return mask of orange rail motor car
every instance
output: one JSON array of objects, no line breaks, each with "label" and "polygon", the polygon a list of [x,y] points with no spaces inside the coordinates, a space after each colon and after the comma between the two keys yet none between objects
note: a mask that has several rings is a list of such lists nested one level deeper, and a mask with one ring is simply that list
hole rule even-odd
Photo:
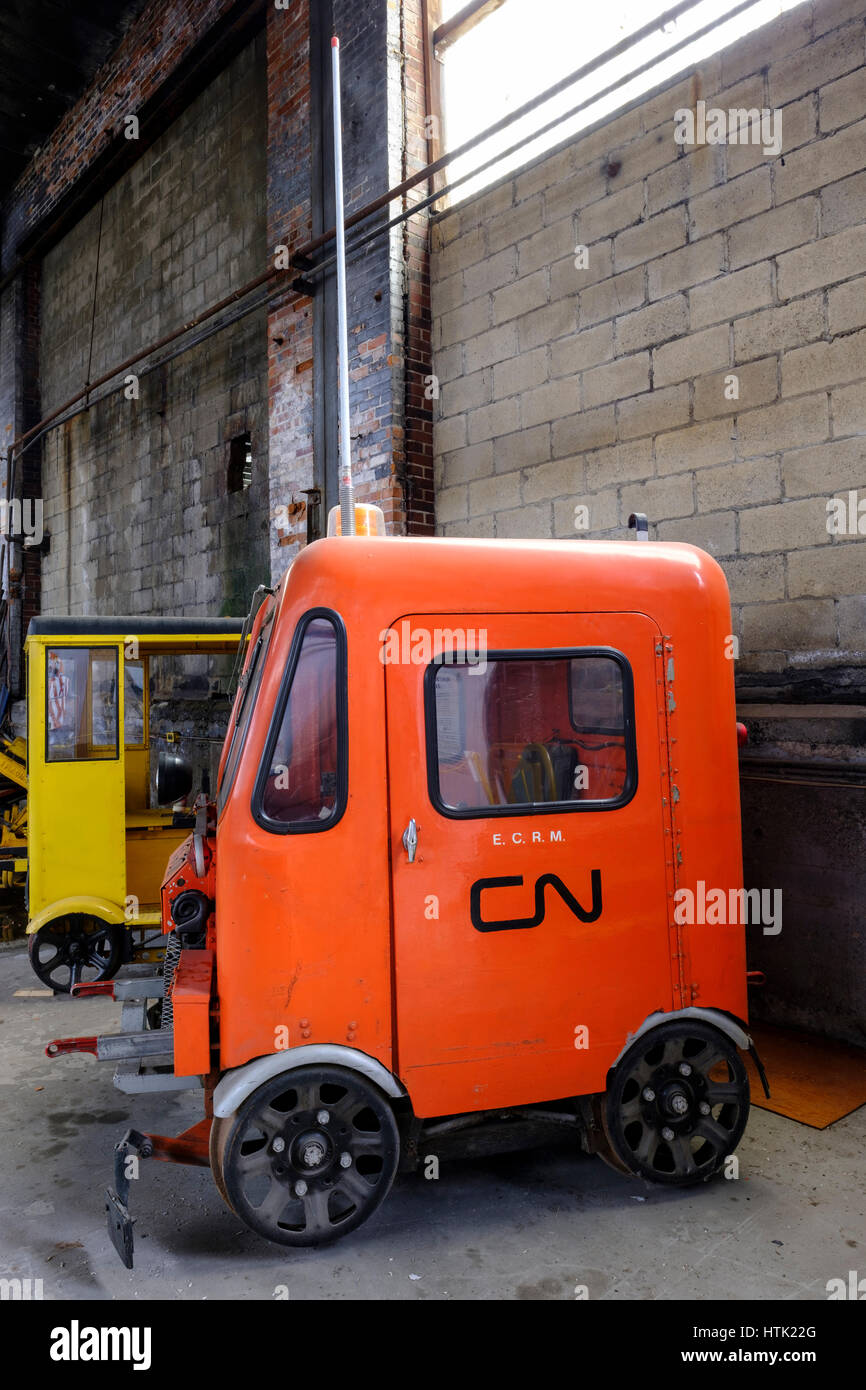
[{"label": "orange rail motor car", "polygon": [[665,1184],[697,1183],[715,1175],[740,1141],[750,1108],[744,927],[682,921],[683,892],[709,886],[733,897],[743,893],[729,596],[722,570],[706,553],[685,544],[457,540],[358,536],[323,539],[306,548],[258,610],[221,764],[217,799],[171,859],[163,888],[163,926],[172,936],[163,977],[79,987],[143,1002],[165,992],[161,1029],[51,1043],[50,1054],[81,1048],[142,1065],[139,1088],[187,1085],[204,1091],[205,1119],[177,1139],[129,1132],[117,1147],[108,1226],[121,1257],[132,1265],[128,1154],[210,1165],[222,1198],[248,1227],[280,1245],[315,1245],[353,1230],[383,1201],[397,1172],[449,1154],[498,1151],[566,1133],[622,1171]]}]

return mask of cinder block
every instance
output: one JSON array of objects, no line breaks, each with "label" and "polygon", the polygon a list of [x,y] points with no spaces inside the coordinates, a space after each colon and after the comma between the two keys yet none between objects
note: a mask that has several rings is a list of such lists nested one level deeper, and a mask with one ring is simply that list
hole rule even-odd
[{"label": "cinder block", "polygon": [[862,154],[866,132],[866,122],[860,121],[818,141],[809,144],[787,156],[784,165],[777,166],[775,174],[775,201],[778,205],[858,171],[862,168]]},{"label": "cinder block", "polygon": [[524,394],[522,398],[522,424],[528,427],[547,421],[557,420],[573,413],[580,403],[579,382],[573,378],[563,378],[540,386]]},{"label": "cinder block", "polygon": [[815,294],[776,309],[770,308],[753,315],[738,319],[733,324],[735,361],[742,362],[777,351],[793,348],[822,337],[825,331],[823,295]]},{"label": "cinder block", "polygon": [[815,40],[784,58],[771,62],[769,73],[769,99],[772,106],[781,106],[823,85],[861,65],[864,58],[863,24],[861,20]]},{"label": "cinder block", "polygon": [[756,507],[742,511],[740,515],[740,549],[742,553],[782,551],[793,551],[829,543],[829,534],[826,529],[826,510],[823,501],[812,499],[798,501],[787,501],[774,505]]},{"label": "cinder block", "polygon": [[648,268],[648,290],[650,299],[658,299],[683,288],[695,285],[719,275],[724,270],[724,239],[722,235],[715,235],[685,246],[649,263]]},{"label": "cinder block", "polygon": [[[444,279],[483,259],[489,249],[485,246],[484,227],[479,226],[466,233],[453,239],[432,254],[432,277],[438,280]],[[507,238],[501,245],[505,245],[513,238]]]},{"label": "cinder block", "polygon": [[521,499],[520,487],[521,477],[519,471],[507,474],[499,474],[471,483],[469,487],[469,506],[472,517],[520,505]]},{"label": "cinder block", "polygon": [[689,389],[687,384],[647,393],[619,403],[617,407],[617,419],[618,439],[625,440],[658,433],[686,423],[689,418]]},{"label": "cinder block", "polygon": [[614,443],[616,438],[616,427],[615,410],[613,406],[605,406],[594,410],[576,413],[558,420],[553,424],[552,439],[552,454],[554,458],[560,458],[573,454],[585,452]]},{"label": "cinder block", "polygon": [[832,601],[808,601],[766,603],[746,606],[743,610],[743,646],[753,652],[773,650],[778,651],[811,650],[835,646],[835,615]]},{"label": "cinder block", "polygon": [[493,515],[486,515],[465,520],[451,522],[437,526],[437,533],[447,536],[475,539],[480,538],[493,538],[495,534],[495,521]]},{"label": "cinder block", "polygon": [[782,495],[778,461],[774,458],[761,458],[739,463],[729,463],[719,467],[702,471],[697,475],[696,484],[697,506],[699,511],[713,512],[728,507],[740,508],[780,499]]},{"label": "cinder block", "polygon": [[[836,598],[846,595],[858,595],[862,593],[864,568],[866,564],[866,544],[861,538],[828,545],[819,550],[799,550],[788,556],[788,593],[793,599],[802,595]],[[819,513],[822,524],[827,516],[823,499],[817,499],[812,504]]]},{"label": "cinder block", "polygon": [[441,419],[460,414],[481,404],[487,403],[491,400],[492,370],[488,368],[483,370],[459,377],[452,381],[440,386],[439,410]]},{"label": "cinder block", "polygon": [[[738,415],[775,400],[778,393],[778,371],[776,357],[770,357],[746,364],[735,369],[730,368],[698,379],[694,386],[694,420],[698,420],[718,417],[722,415]],[[738,394],[734,397],[728,398],[734,387],[735,378]]]},{"label": "cinder block", "polygon": [[697,546],[717,558],[734,554],[736,550],[736,536],[735,513],[730,510],[716,513],[697,515],[677,520],[661,520],[656,528],[659,541],[681,542]]},{"label": "cinder block", "polygon": [[595,451],[585,456],[587,490],[594,492],[626,482],[645,480],[653,474],[653,461],[651,448],[645,439],[624,443]]},{"label": "cinder block", "polygon": [[545,343],[552,342],[564,335],[574,333],[577,324],[578,306],[578,295],[574,294],[567,297],[556,299],[544,306],[521,317],[518,321],[518,334],[520,351],[525,352]]},{"label": "cinder block", "polygon": [[813,240],[818,234],[818,200],[814,197],[805,197],[778,209],[774,209],[731,227],[728,235],[729,263],[732,271]]},{"label": "cinder block", "polygon": [[516,325],[509,323],[489,329],[466,341],[464,347],[464,358],[466,371],[471,372],[515,356],[518,350]]},{"label": "cinder block", "polygon": [[551,457],[551,427],[548,422],[533,428],[524,428],[515,433],[493,440],[492,445],[495,471],[499,473],[530,466],[546,461]]},{"label": "cinder block", "polygon": [[693,330],[705,327],[711,324],[732,319],[773,302],[772,270],[770,262],[765,262],[725,276],[709,284],[698,287],[689,291],[690,319]]},{"label": "cinder block", "polygon": [[493,323],[498,324],[526,314],[547,303],[548,294],[546,270],[540,270],[500,289],[493,294]]},{"label": "cinder block", "polygon": [[443,348],[464,343],[467,339],[483,332],[490,326],[490,307],[488,298],[484,297],[462,304],[434,320],[434,329],[438,328],[437,347]]},{"label": "cinder block", "polygon": [[578,373],[588,368],[610,360],[613,356],[613,325],[608,322],[584,329],[551,345],[550,354],[550,372],[551,378]]},{"label": "cinder block", "polygon": [[439,492],[436,501],[436,516],[437,522],[440,526],[452,521],[466,519],[468,515],[468,489],[465,485],[443,489]]},{"label": "cinder block", "polygon": [[466,418],[464,414],[453,417],[439,420],[434,423],[434,449],[437,455],[441,455],[466,445]]},{"label": "cinder block", "polygon": [[782,456],[781,474],[786,496],[790,497],[811,496],[830,496],[839,491],[852,488],[866,488],[866,435],[788,452]]},{"label": "cinder block", "polygon": [[617,189],[587,206],[581,205],[578,220],[578,239],[580,243],[587,245],[638,222],[643,213],[644,193],[641,183],[635,183],[623,188]]},{"label": "cinder block", "polygon": [[547,380],[548,373],[547,358],[547,348],[541,347],[529,353],[523,353],[505,362],[497,364],[493,369],[493,396],[496,400],[530,390]]},{"label": "cinder block", "polygon": [[653,383],[655,388],[700,376],[717,368],[728,364],[730,356],[729,331],[728,325],[722,325],[693,333],[655,349],[653,353]]},{"label": "cinder block", "polygon": [[581,329],[636,308],[646,302],[645,267],[639,266],[632,270],[612,277],[581,292],[579,300],[579,322]]},{"label": "cinder block", "polygon": [[543,206],[541,194],[521,202],[496,216],[486,226],[488,254],[493,254],[506,247],[512,246],[537,231],[543,224]]},{"label": "cinder block", "polygon": [[743,604],[771,602],[785,597],[785,560],[783,555],[760,555],[756,556],[731,558],[723,564],[733,604]]},{"label": "cinder block", "polygon": [[587,409],[612,401],[635,395],[648,390],[650,383],[650,357],[648,351],[623,357],[605,365],[586,371],[582,375],[583,407]]},{"label": "cinder block", "polygon": [[822,188],[820,196],[822,217],[821,223],[823,235],[830,235],[844,228],[866,221],[866,172],[862,172]]},{"label": "cinder block", "polygon": [[866,262],[866,226],[856,226],[785,254],[778,259],[778,291],[780,299],[786,300],[861,273]]},{"label": "cinder block", "polygon": [[583,460],[579,457],[572,457],[536,466],[525,471],[523,481],[523,500],[526,505],[542,500],[562,497],[584,489],[584,469]]},{"label": "cinder block", "polygon": [[444,455],[442,473],[442,487],[451,488],[490,475],[493,471],[493,442],[490,440]]},{"label": "cinder block", "polygon": [[495,529],[497,538],[506,538],[550,539],[552,535],[551,503],[540,503],[534,505],[524,506],[512,511],[499,512],[495,513]]},{"label": "cinder block", "polygon": [[676,146],[672,138],[672,133],[659,126],[635,138],[629,138],[626,142],[609,146],[611,161],[620,163],[621,167],[615,176],[617,184],[621,187],[640,181],[667,164],[676,154]]},{"label": "cinder block", "polygon": [[646,307],[615,319],[616,343],[618,353],[626,353],[663,342],[686,332],[689,318],[687,301],[684,295],[678,294],[656,302]]},{"label": "cinder block", "polygon": [[848,652],[858,660],[862,659],[863,645],[863,635],[866,630],[866,595],[839,598],[836,604],[836,611],[839,639],[839,647],[844,651]]},{"label": "cinder block", "polygon": [[763,165],[754,170],[691,199],[688,205],[690,240],[695,240],[762,212],[771,206],[772,198],[770,171],[769,166]]},{"label": "cinder block", "polygon": [[496,436],[508,434],[518,429],[520,424],[519,399],[513,396],[478,408],[467,414],[467,439],[469,444],[475,444]]},{"label": "cinder block", "polygon": [[681,209],[674,208],[619,233],[614,240],[614,270],[619,273],[684,245],[686,240],[685,220]]},{"label": "cinder block", "polygon": [[[554,502],[554,535],[564,539],[597,537],[601,533],[608,532],[620,526],[620,517],[618,495],[615,490],[593,494],[578,493],[572,497]],[[581,521],[588,520],[587,528],[575,528],[575,520],[578,515]],[[586,514],[576,512],[577,507],[586,508]]]},{"label": "cinder block", "polygon": [[551,301],[561,297],[567,297],[607,278],[612,274],[612,241],[602,240],[587,248],[587,265],[576,265],[576,255],[568,255],[550,267],[550,295]]},{"label": "cinder block", "polygon": [[846,76],[822,87],[819,92],[819,127],[822,133],[828,132],[850,123],[866,114],[866,63]]},{"label": "cinder block", "polygon": [[722,419],[693,425],[689,427],[658,435],[655,441],[656,465],[659,474],[676,473],[691,469],[707,468],[734,459],[736,447],[734,426],[732,420]]},{"label": "cinder block", "polygon": [[832,391],[831,397],[831,414],[834,437],[866,432],[866,387],[862,383]]},{"label": "cinder block", "polygon": [[738,453],[746,458],[820,442],[829,437],[829,413],[826,393],[817,393],[811,396],[783,402],[758,410],[750,411],[737,419]]},{"label": "cinder block", "polygon": [[[675,160],[650,176],[646,182],[647,215],[651,216],[669,207],[701,194],[725,181],[725,147],[718,145],[705,145],[697,148],[688,154],[684,154],[684,147],[678,147],[681,152]],[[671,127],[673,127],[673,116],[671,112]]]},{"label": "cinder block", "polygon": [[693,481],[690,473],[661,479],[652,478],[642,483],[628,482],[621,489],[621,515],[625,520],[631,512],[640,511],[646,513],[649,521],[653,522],[691,515],[695,511]]},{"label": "cinder block", "polygon": [[546,268],[568,256],[574,257],[576,241],[573,216],[568,216],[549,226],[544,227],[518,245],[518,268],[520,277],[525,277],[542,268]]},{"label": "cinder block", "polygon": [[782,396],[798,395],[811,390],[843,384],[866,377],[866,329],[828,342],[823,341],[789,351],[782,357]]},{"label": "cinder block", "polygon": [[544,224],[552,224],[566,217],[577,217],[578,211],[604,197],[607,181],[601,166],[588,166],[575,172],[544,190]]},{"label": "cinder block", "polygon": [[517,277],[517,254],[514,247],[508,247],[494,255],[491,255],[463,270],[464,292],[464,301],[468,302],[510,283]]}]

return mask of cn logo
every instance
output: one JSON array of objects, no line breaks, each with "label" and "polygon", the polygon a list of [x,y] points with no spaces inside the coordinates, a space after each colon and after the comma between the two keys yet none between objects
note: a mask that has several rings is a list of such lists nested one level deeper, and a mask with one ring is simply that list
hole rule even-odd
[{"label": "cn logo", "polygon": [[592,903],[589,911],[585,910],[557,875],[551,873],[543,875],[535,883],[535,911],[533,917],[487,921],[483,918],[481,912],[481,894],[486,890],[523,885],[523,876],[486,878],[478,880],[472,884],[470,892],[470,915],[473,927],[481,932],[531,928],[539,926],[544,919],[545,911],[544,891],[547,885],[554,887],[573,914],[581,921],[587,923],[597,920],[602,910],[601,874],[599,869],[592,869],[591,874]]}]

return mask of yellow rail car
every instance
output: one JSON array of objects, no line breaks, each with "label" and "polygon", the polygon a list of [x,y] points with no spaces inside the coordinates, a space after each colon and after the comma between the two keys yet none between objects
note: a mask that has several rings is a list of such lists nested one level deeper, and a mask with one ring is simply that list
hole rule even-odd
[{"label": "yellow rail car", "polygon": [[172,756],[173,731],[163,727],[180,706],[170,698],[153,699],[188,687],[210,698],[209,678],[194,669],[210,664],[188,659],[225,655],[227,668],[237,653],[244,623],[239,619],[40,617],[31,622],[25,647],[28,684],[28,759],[27,904],[31,962],[38,977],[58,992],[69,992],[75,984],[111,978],[125,961],[161,959],[163,946],[159,896],[166,859],[191,831],[192,809],[182,803],[191,787],[176,774],[182,760]]}]

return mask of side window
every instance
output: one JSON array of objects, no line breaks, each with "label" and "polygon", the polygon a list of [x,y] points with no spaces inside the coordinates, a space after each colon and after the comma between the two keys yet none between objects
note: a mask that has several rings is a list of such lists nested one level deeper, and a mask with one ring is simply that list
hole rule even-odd
[{"label": "side window", "polygon": [[316,614],[303,618],[274,718],[253,800],[254,816],[264,828],[277,832],[326,830],[339,819],[346,802],[346,715],[344,637],[333,618]]},{"label": "side window", "polygon": [[142,748],[147,746],[147,736],[145,724],[145,664],[143,659],[126,658],[124,662],[124,743],[126,748]]},{"label": "side window", "polygon": [[611,651],[595,649],[570,653],[492,653],[485,664],[432,665],[427,672],[428,781],[432,803],[443,813],[458,816],[523,814],[533,809],[608,809],[624,804],[633,794],[637,783],[631,671],[624,657]]},{"label": "side window", "polygon": [[218,813],[221,814],[233,782],[245,741],[260,686],[273,627],[273,609],[263,625],[243,673],[227,735],[230,740],[229,752],[224,767],[218,790]]},{"label": "side window", "polygon": [[112,759],[118,757],[118,665],[117,650],[106,647],[47,649],[46,656],[46,758],[47,762]]}]

